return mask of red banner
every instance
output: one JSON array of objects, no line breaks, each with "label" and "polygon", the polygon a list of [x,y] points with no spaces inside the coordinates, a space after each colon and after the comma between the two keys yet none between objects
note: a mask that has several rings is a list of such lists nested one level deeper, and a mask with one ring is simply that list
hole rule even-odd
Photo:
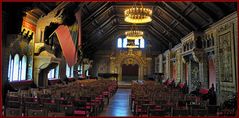
[{"label": "red banner", "polygon": [[77,60],[76,51],[75,45],[72,39],[70,31],[68,27],[69,26],[60,25],[55,31],[55,32],[57,36],[62,49],[63,54],[70,68],[72,66],[76,63]]}]

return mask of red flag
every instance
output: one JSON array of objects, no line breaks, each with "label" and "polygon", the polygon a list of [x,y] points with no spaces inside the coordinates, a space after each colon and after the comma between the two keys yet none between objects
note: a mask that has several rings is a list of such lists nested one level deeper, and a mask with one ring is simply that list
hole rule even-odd
[{"label": "red flag", "polygon": [[77,60],[76,59],[75,53],[76,55],[76,48],[72,39],[70,31],[68,27],[69,26],[60,25],[55,31],[55,32],[57,36],[62,49],[63,54],[70,68],[72,66],[76,63]]}]

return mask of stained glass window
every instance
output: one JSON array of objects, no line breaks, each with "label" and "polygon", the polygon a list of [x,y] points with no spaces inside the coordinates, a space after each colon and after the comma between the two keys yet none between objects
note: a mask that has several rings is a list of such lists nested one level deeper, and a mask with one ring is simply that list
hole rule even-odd
[{"label": "stained glass window", "polygon": [[22,61],[21,67],[22,65],[21,69],[22,67],[21,72],[21,80],[26,80],[26,76],[27,66],[27,57],[25,56],[23,56]]}]

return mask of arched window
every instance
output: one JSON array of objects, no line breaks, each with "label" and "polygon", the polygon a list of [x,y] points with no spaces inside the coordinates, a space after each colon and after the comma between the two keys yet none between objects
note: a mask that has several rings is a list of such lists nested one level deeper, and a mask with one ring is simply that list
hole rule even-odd
[{"label": "arched window", "polygon": [[69,68],[68,64],[66,64],[66,75],[69,79],[70,75],[70,66]]},{"label": "arched window", "polygon": [[13,65],[14,67],[14,62],[12,58],[11,62],[11,66],[10,75],[10,81],[13,81],[13,70],[14,72],[13,68],[14,69]]},{"label": "arched window", "polygon": [[59,64],[56,68],[52,69],[48,72],[48,79],[50,80],[54,79],[58,79],[59,77]]},{"label": "arched window", "polygon": [[141,38],[140,41],[140,48],[144,48],[145,47],[145,43],[143,38]]},{"label": "arched window", "polygon": [[55,70],[55,78],[59,78],[59,65],[58,65]]},{"label": "arched window", "polygon": [[54,79],[54,70],[56,69],[51,69],[48,74],[48,78],[49,80]]},{"label": "arched window", "polygon": [[8,79],[10,82],[10,78],[12,73],[11,72],[11,67],[12,69],[11,64],[12,58],[10,54],[9,58],[8,69]]},{"label": "arched window", "polygon": [[74,66],[72,66],[71,69],[71,76],[69,77],[74,77],[74,72],[73,74],[74,70]]},{"label": "arched window", "polygon": [[22,62],[20,60],[19,65],[19,69],[18,73],[19,71],[18,79],[20,82],[21,78],[22,73],[21,75],[22,69]]},{"label": "arched window", "polygon": [[17,53],[14,57],[14,61],[13,70],[14,68],[13,73],[13,81],[17,81],[18,80],[19,72],[19,56]]},{"label": "arched window", "polygon": [[140,42],[139,44],[139,39],[135,39],[135,45],[139,46]]},{"label": "arched window", "polygon": [[117,45],[118,48],[122,48],[122,39],[120,38],[118,38]]},{"label": "arched window", "polygon": [[69,68],[68,64],[66,64],[66,76],[69,78],[74,77],[73,70],[74,70],[74,66],[70,67]]},{"label": "arched window", "polygon": [[82,66],[83,65],[78,65],[78,69],[76,70],[78,70],[78,74],[81,75],[82,75],[83,72],[81,71],[83,71]]},{"label": "arched window", "polygon": [[127,38],[124,38],[123,41],[123,48],[126,48],[127,46]]},{"label": "arched window", "polygon": [[89,76],[89,70],[86,70],[86,76]]},{"label": "arched window", "polygon": [[[128,39],[127,38],[121,39],[123,38],[118,38],[117,43],[117,47],[120,48],[127,48]],[[134,43],[137,47],[135,48],[145,48],[145,42],[144,38],[139,38],[141,39],[136,39],[135,38]]]},{"label": "arched window", "polygon": [[27,57],[24,55],[22,59],[21,67],[22,65],[21,70],[21,80],[26,80],[26,76],[27,72],[26,74],[27,68]]}]

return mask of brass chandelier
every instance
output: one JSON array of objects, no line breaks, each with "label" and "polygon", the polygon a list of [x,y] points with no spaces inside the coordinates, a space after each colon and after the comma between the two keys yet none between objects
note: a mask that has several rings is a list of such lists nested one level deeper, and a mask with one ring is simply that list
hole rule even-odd
[{"label": "brass chandelier", "polygon": [[126,31],[125,34],[127,39],[132,40],[138,39],[143,37],[144,33],[143,31],[139,30],[129,30],[131,31]]},{"label": "brass chandelier", "polygon": [[138,24],[147,23],[152,21],[152,17],[151,19],[152,14],[152,10],[148,8],[144,8],[141,2],[139,3],[142,5],[138,6],[137,7],[136,2],[132,7],[132,8],[127,9],[124,11],[125,19],[124,19],[126,22]]}]

